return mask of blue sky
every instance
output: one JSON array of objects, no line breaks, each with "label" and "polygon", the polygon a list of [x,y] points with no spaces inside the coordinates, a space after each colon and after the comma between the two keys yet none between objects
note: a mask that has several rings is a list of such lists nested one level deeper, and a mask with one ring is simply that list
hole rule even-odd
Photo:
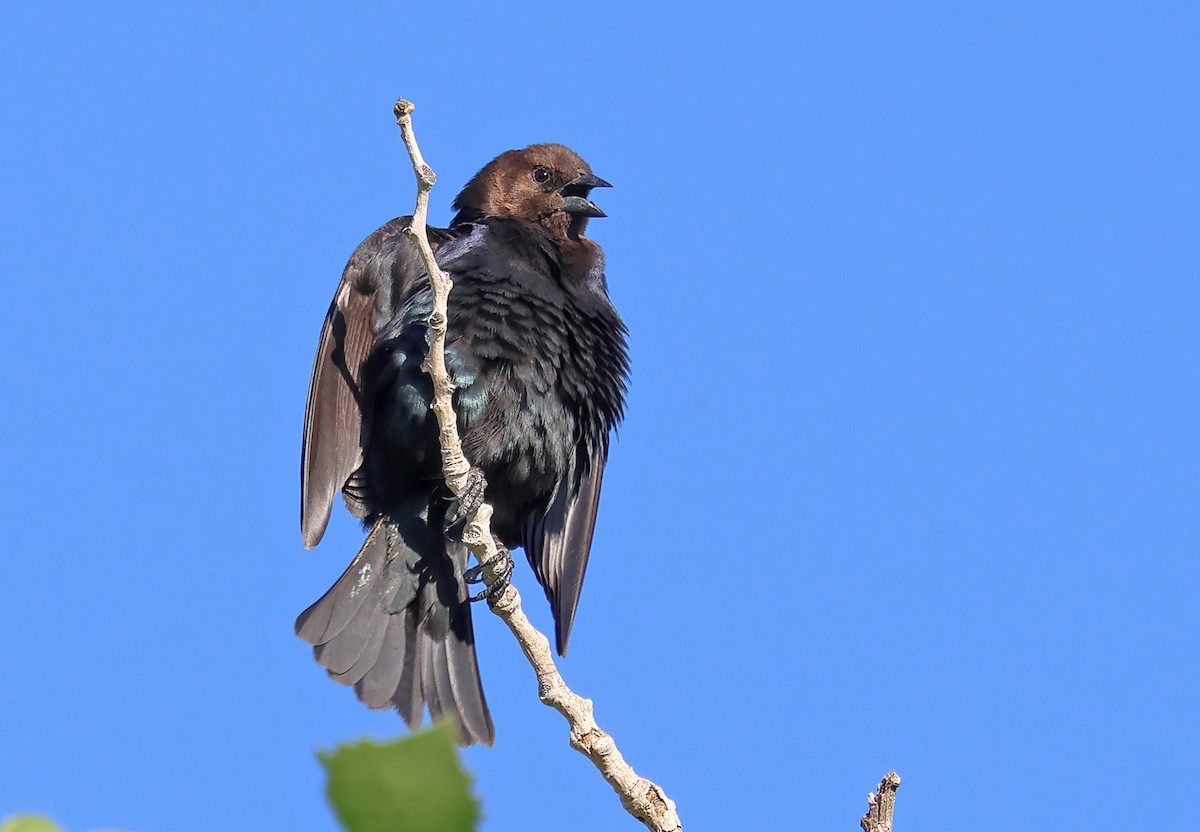
[{"label": "blue sky", "polygon": [[[1200,650],[1200,242],[1200,14],[1194,4],[962,3],[685,6],[571,4],[342,5],[250,2],[194,4],[7,4],[0,14],[1,269],[6,302],[0,496],[6,526],[0,602],[0,812],[48,812],[71,830],[333,830],[314,749],[403,731],[394,714],[369,712],[329,681],[291,631],[292,620],[340,574],[362,537],[342,512],[315,553],[300,547],[297,472],[303,404],[318,329],[347,255],[377,225],[412,208],[413,184],[390,108],[398,94],[415,101],[418,138],[438,177],[432,220],[446,223],[454,192],[498,151],[543,140],[569,143],[614,185],[591,232],[606,249],[611,293],[631,329],[633,372],[627,419],[611,457],[592,561],[564,672],[639,770],[668,789],[689,830],[855,828],[867,792],[889,768],[900,770],[899,824],[919,830],[1185,829],[1200,732],[1196,665]],[[537,702],[532,675],[502,624],[483,614],[475,629],[498,745],[466,752],[491,830],[636,828],[588,763],[567,748],[564,722]],[[550,623],[528,568],[515,577],[537,622]]]}]

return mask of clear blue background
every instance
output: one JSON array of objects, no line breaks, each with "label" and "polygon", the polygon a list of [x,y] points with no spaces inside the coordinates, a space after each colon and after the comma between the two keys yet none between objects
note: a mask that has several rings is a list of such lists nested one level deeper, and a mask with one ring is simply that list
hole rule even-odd
[{"label": "clear blue background", "polygon": [[[347,255],[377,225],[412,208],[413,181],[390,110],[400,93],[416,102],[418,139],[439,176],[432,219],[446,223],[454,192],[498,151],[548,139],[573,145],[612,183],[592,235],[607,249],[612,296],[632,329],[633,378],[627,419],[612,456],[589,577],[565,671],[638,770],[664,784],[690,830],[855,829],[867,792],[889,768],[900,770],[899,823],[904,830],[1190,829],[1198,731],[1200,416],[1200,8],[1194,4],[974,3],[674,6],[604,4],[302,4],[252,1],[205,4],[6,3],[0,15],[0,271],[4,279],[0,606],[0,812],[46,811],[72,831],[333,830],[313,749],[403,730],[393,713],[371,713],[326,678],[291,631],[293,618],[341,573],[362,536],[341,510],[316,553],[299,545],[297,468],[304,395],[319,326]],[[564,722],[537,702],[533,677],[499,620],[477,618],[483,676],[497,726],[497,747],[466,752],[492,830],[636,828],[590,765],[567,747]],[[538,622],[550,619],[526,567],[516,577]]]}]

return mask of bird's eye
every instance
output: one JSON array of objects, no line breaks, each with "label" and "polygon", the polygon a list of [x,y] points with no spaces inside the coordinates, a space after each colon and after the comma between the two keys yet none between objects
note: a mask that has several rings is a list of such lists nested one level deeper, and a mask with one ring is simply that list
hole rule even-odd
[{"label": "bird's eye", "polygon": [[547,168],[539,166],[534,169],[532,174],[534,181],[540,185],[546,184],[551,178],[551,173]]}]

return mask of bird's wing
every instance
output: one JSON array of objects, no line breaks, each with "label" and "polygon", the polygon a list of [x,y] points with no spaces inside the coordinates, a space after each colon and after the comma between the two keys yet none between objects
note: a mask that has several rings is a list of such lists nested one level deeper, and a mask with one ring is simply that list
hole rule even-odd
[{"label": "bird's wing", "polygon": [[594,531],[607,452],[607,441],[602,441],[590,453],[583,442],[578,446],[575,459],[565,479],[559,482],[545,515],[531,517],[527,523],[524,540],[527,556],[551,604],[556,626],[556,647],[559,655],[565,655],[569,637],[582,588]]},{"label": "bird's wing", "polygon": [[[333,498],[361,464],[362,391],[360,387],[362,367],[374,345],[377,332],[388,322],[394,309],[427,280],[417,249],[404,233],[411,218],[403,217],[390,221],[366,238],[350,257],[322,328],[308,393],[303,438],[301,469],[301,527],[305,548],[313,548],[322,538],[330,516]],[[439,230],[430,229],[430,243],[438,246],[443,236]]]}]

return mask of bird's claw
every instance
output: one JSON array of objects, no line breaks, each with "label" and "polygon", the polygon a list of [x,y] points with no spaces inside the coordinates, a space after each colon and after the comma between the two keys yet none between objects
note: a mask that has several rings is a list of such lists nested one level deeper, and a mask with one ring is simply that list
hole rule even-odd
[{"label": "bird's claw", "polygon": [[[500,545],[496,554],[464,572],[464,578],[467,584],[485,583],[484,589],[468,599],[474,602],[486,599],[491,600],[501,593],[510,585],[515,566],[514,561],[508,549]],[[485,571],[490,567],[495,577],[490,583],[486,580]]]},{"label": "bird's claw", "polygon": [[473,467],[468,471],[466,483],[458,496],[452,499],[452,503],[447,512],[445,523],[445,531],[449,532],[461,528],[469,517],[483,505],[487,483],[482,471],[478,468]]}]

